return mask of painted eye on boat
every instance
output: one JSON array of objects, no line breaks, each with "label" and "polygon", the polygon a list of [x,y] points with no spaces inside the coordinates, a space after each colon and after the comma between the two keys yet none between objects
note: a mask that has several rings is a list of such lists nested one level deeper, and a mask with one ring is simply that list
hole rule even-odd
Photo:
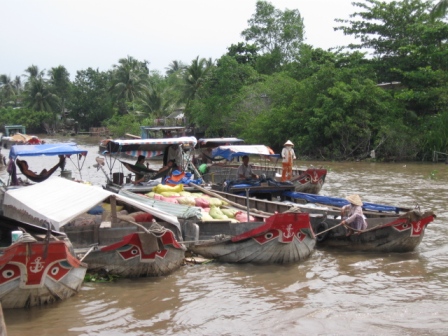
[{"label": "painted eye on boat", "polygon": [[296,236],[298,236],[296,237],[300,239],[301,237],[301,232],[297,232]]},{"label": "painted eye on boat", "polygon": [[405,229],[409,227],[410,225],[406,223],[407,224],[403,224],[403,228],[405,228]]},{"label": "painted eye on boat", "polygon": [[269,233],[271,232],[267,233],[266,232],[265,237],[267,239],[271,239],[273,237],[273,233]]},{"label": "painted eye on boat", "polygon": [[131,254],[133,255],[137,255],[138,254],[138,250],[137,249],[133,249],[132,251],[131,249]]},{"label": "painted eye on boat", "polygon": [[2,276],[7,279],[12,278],[14,276],[15,272],[11,270],[6,270],[2,272]]},{"label": "painted eye on boat", "polygon": [[59,271],[59,267],[53,267],[50,272],[51,272],[52,275],[56,275]]}]

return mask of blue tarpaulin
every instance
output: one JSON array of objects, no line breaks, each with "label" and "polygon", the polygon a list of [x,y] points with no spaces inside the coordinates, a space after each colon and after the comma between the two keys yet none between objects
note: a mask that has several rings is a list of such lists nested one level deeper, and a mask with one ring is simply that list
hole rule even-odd
[{"label": "blue tarpaulin", "polygon": [[87,155],[87,150],[83,150],[77,147],[76,143],[71,142],[69,143],[39,144],[40,145],[16,145],[12,146],[9,154],[9,158],[14,160],[20,156],[40,156],[44,155],[46,156],[67,155],[67,156],[75,154]]},{"label": "blue tarpaulin", "polygon": [[[317,203],[326,205],[331,206],[340,207],[350,204],[346,199],[340,198],[317,195],[297,192],[290,192],[288,191],[283,193],[283,195],[294,199],[300,199],[305,200],[309,203]],[[407,210],[399,207],[384,205],[364,202],[362,207],[364,210],[384,212],[392,212],[399,213],[400,211]]]}]

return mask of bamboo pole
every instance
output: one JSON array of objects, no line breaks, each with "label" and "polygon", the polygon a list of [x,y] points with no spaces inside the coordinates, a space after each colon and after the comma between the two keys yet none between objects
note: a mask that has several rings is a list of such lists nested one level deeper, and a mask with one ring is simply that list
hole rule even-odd
[{"label": "bamboo pole", "polygon": [[111,213],[111,227],[116,227],[118,222],[117,217],[116,202],[116,198],[113,194],[111,197],[110,195]]}]

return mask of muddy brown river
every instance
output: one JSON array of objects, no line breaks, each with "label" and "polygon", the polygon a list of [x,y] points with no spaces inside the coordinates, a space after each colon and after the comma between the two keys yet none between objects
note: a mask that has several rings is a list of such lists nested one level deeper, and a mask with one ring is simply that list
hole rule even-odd
[{"label": "muddy brown river", "polygon": [[[84,283],[78,295],[60,303],[28,309],[4,310],[4,316],[9,336],[64,335],[276,335],[448,335],[448,165],[427,163],[299,162],[299,165],[323,166],[329,170],[326,181],[321,191],[322,195],[341,197],[357,192],[363,201],[408,207],[418,207],[422,210],[433,210],[438,217],[430,223],[420,246],[412,253],[379,254],[351,253],[317,250],[305,262],[284,266],[271,265],[265,266],[221,264],[217,263],[184,266],[169,276],[157,278],[120,279],[112,283]],[[92,167],[98,154],[97,139],[74,139],[90,152],[82,172],[84,179],[99,185],[105,181],[104,175]],[[37,170],[54,165],[57,159],[42,165],[42,158],[29,160],[31,167]]]}]

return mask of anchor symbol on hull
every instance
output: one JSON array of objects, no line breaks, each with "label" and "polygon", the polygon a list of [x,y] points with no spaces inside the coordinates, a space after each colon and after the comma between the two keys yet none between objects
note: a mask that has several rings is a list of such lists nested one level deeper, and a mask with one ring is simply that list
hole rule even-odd
[{"label": "anchor symbol on hull", "polygon": [[29,268],[32,273],[37,273],[41,271],[44,267],[44,263],[42,262],[41,261],[41,257],[37,257],[34,262],[31,263],[31,265],[35,265]]},{"label": "anchor symbol on hull", "polygon": [[415,232],[417,233],[421,231],[422,230],[421,225],[421,221],[419,221],[416,223]]},{"label": "anchor symbol on hull", "polygon": [[294,233],[292,231],[292,224],[289,224],[286,229],[287,233],[283,232],[283,237],[286,238],[290,238],[294,236]]}]

